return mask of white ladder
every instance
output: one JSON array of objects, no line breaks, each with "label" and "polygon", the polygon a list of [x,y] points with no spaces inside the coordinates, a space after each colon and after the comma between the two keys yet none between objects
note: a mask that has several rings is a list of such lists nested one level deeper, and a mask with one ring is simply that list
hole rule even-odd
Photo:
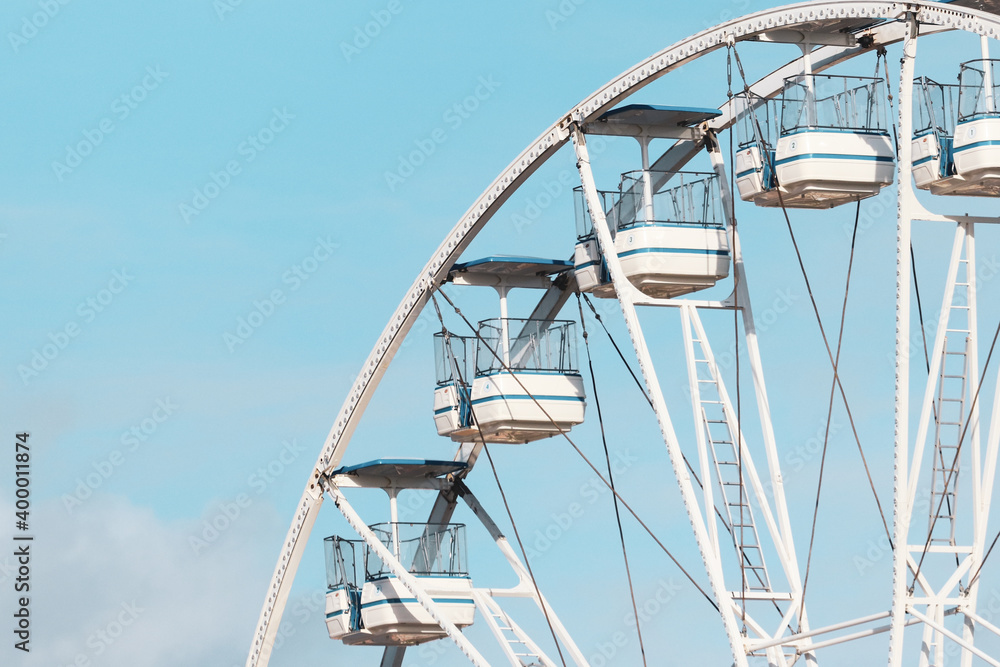
[{"label": "white ladder", "polygon": [[[692,321],[695,325],[689,333],[694,351],[690,372],[697,378],[692,384],[695,409],[700,416],[708,450],[711,456],[722,497],[725,512],[724,519],[728,526],[739,563],[743,584],[742,594],[769,594],[773,592],[760,542],[739,453],[739,443],[745,442],[736,425],[736,415],[723,388],[718,368],[699,321]],[[694,311],[692,320],[698,316]]]},{"label": "white ladder", "polygon": [[[969,302],[970,280],[968,259],[962,256],[959,260],[955,278],[955,291],[952,297],[940,363],[936,398],[934,407],[935,431],[929,514],[929,528],[932,544],[955,545],[955,527],[957,486],[960,469],[959,444],[966,426],[966,405],[969,383],[969,348],[971,337]],[[964,271],[964,281],[958,281]]]},{"label": "white ladder", "polygon": [[556,667],[555,664],[511,618],[487,592],[480,590],[473,590],[473,596],[477,607],[495,636],[502,649],[513,667]]}]

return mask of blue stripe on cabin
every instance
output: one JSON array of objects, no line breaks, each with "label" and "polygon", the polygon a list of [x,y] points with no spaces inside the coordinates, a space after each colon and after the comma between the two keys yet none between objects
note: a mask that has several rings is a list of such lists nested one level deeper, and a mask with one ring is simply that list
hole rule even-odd
[{"label": "blue stripe on cabin", "polygon": [[525,394],[526,395],[514,394],[502,394],[472,400],[473,405],[499,400],[536,400],[541,401],[545,400],[560,401],[573,401],[584,402],[586,398],[575,396],[543,395],[532,396]]},{"label": "blue stripe on cabin", "polygon": [[619,253],[619,258],[623,258],[637,254],[653,253],[666,254],[698,254],[722,256],[729,257],[729,250],[689,249],[665,248],[641,248],[635,250]]},{"label": "blue stripe on cabin", "polygon": [[[419,604],[418,598],[385,598],[385,599],[362,604],[362,609],[366,609],[385,604]],[[474,600],[466,598],[432,598],[433,602],[440,604],[475,604]]]},{"label": "blue stripe on cabin", "polygon": [[969,149],[982,147],[985,146],[991,146],[1000,145],[1000,140],[983,140],[985,141],[976,142],[959,147],[954,149],[954,152],[957,153],[962,152]]},{"label": "blue stripe on cabin", "polygon": [[806,153],[799,155],[793,156],[777,160],[775,164],[780,165],[805,159],[833,159],[848,160],[867,161],[886,162],[890,163],[894,161],[894,158],[890,156],[876,156],[854,155],[823,153]]}]

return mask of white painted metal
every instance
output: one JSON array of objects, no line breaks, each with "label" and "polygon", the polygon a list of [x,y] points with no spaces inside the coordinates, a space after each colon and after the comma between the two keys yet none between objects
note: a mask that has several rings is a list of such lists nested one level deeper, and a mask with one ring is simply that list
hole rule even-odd
[{"label": "white painted metal", "polygon": [[574,374],[532,374],[500,372],[492,375],[477,377],[472,384],[471,399],[481,434],[472,434],[469,439],[487,438],[487,442],[502,442],[518,444],[567,432],[574,426],[584,422],[586,402],[582,376]]},{"label": "white painted metal", "polygon": [[486,621],[508,659],[513,667],[525,667],[529,665],[540,665],[544,667],[556,667],[555,663],[540,649],[530,637],[499,605],[492,597],[481,591],[476,591],[474,595],[477,607]]},{"label": "white painted metal", "polygon": [[[752,457],[744,450],[744,460],[751,483],[767,523],[773,544],[783,568],[792,602],[772,636],[779,637],[784,633],[793,617],[798,616],[799,631],[809,631],[808,617],[803,598],[802,583],[797,560],[778,453],[750,296],[736,221],[733,194],[730,190],[724,162],[714,132],[709,132],[711,144],[709,154],[712,166],[719,178],[721,196],[728,223],[733,260],[734,291],[731,302],[742,314],[743,334],[747,349],[747,359],[751,372],[769,473],[769,480],[776,520],[771,518],[771,510],[755,469]],[[816,656],[812,651],[805,651],[804,656],[808,665],[816,666]]]},{"label": "white painted metal", "polygon": [[584,134],[575,124],[572,128],[572,137],[582,183],[593,218],[594,227],[602,254],[608,267],[646,386],[647,394],[652,402],[674,471],[705,567],[708,572],[711,589],[722,618],[733,655],[737,667],[748,667],[744,641],[726,590],[721,565],[714,556],[714,552],[680,448],[638,318],[631,294],[634,288],[625,276],[616,252],[610,229],[601,206],[591,167]]},{"label": "white painted metal", "polygon": [[[909,204],[913,197],[911,187],[912,146],[909,141],[899,141],[897,208],[897,222],[895,383],[894,496],[894,516],[893,545],[898,546],[893,551],[893,577],[890,638],[888,655],[889,667],[902,667],[907,589],[907,538],[912,506],[908,498],[909,406],[909,365],[911,277],[911,215]],[[898,129],[899,137],[908,138],[912,136],[913,85],[918,29],[916,15],[910,11],[905,18],[906,29],[901,64],[898,102],[899,108]]]},{"label": "white painted metal", "polygon": [[519,584],[511,589],[489,589],[484,592],[493,597],[525,597],[533,599],[546,618],[556,636],[566,649],[574,663],[579,667],[589,667],[589,663],[547,600],[540,592],[532,577],[496,524],[479,501],[468,488],[462,485],[460,492],[462,499],[487,530],[510,565],[519,578]]},{"label": "white painted metal", "polygon": [[[963,576],[967,576],[982,553],[985,534],[982,527],[989,510],[989,501],[984,502],[984,476],[978,433],[978,403],[970,402],[978,392],[974,232],[970,220],[956,216],[932,216],[915,200],[910,181],[912,143],[900,141],[899,209],[897,279],[897,411],[895,511],[893,615],[890,639],[890,666],[902,664],[904,617],[908,613],[924,624],[919,665],[943,664],[946,637],[962,647],[962,666],[970,667],[973,656],[982,654],[974,645],[974,614],[979,582],[975,581],[965,590],[955,591]],[[910,279],[909,237],[912,220],[929,218],[959,222],[946,282],[928,378],[912,456],[907,431],[908,411],[909,355],[905,348],[909,345]],[[955,545],[953,527],[957,511],[955,506],[938,511],[950,503],[957,503],[958,445],[960,434],[948,439],[952,446],[941,446],[940,434],[944,423],[957,418],[942,413],[948,409],[941,399],[946,375],[962,380],[961,397],[951,397],[959,406],[958,429],[971,453],[973,544]],[[925,469],[924,449],[932,413],[935,418],[935,448],[930,467],[932,484],[944,491],[944,480],[950,480],[948,496],[931,489],[931,527],[947,521],[950,536],[941,540],[932,533],[926,542],[917,530],[918,544],[912,544],[908,535],[919,482]],[[915,21],[910,22],[911,39],[904,42],[904,57],[901,68],[899,131],[902,138],[912,136],[912,85],[917,33]],[[922,571],[917,583],[925,595],[917,597],[905,581],[932,554],[956,553],[956,568],[942,585],[934,586]],[[946,604],[957,604],[964,618],[963,637],[959,637],[943,626]],[[946,365],[949,356],[962,355],[964,368],[960,374]],[[948,334],[959,337],[963,346],[959,351],[948,345]],[[924,615],[915,609],[925,604],[927,608]],[[962,325],[961,311],[965,311],[966,325]]]},{"label": "white painted metal", "polygon": [[[320,478],[339,464],[359,419],[407,332],[415,323],[432,290],[505,200],[542,164],[568,141],[571,120],[589,122],[644,86],[684,64],[724,46],[728,39],[739,41],[757,38],[776,28],[790,29],[802,24],[862,17],[903,17],[907,11],[920,13],[921,21],[948,29],[974,30],[992,38],[1000,34],[999,18],[968,8],[916,0],[912,2],[876,2],[865,0],[849,0],[842,2],[802,3],[765,11],[728,22],[688,38],[652,56],[620,75],[575,107],[522,152],[472,205],[422,270],[393,315],[362,368],[331,429],[295,513],[269,585],[247,661],[247,667],[267,666],[290,589],[305,545],[323,500]],[[925,220],[996,222],[993,218],[936,215],[924,210],[906,190],[910,181],[900,187],[900,208],[905,202]],[[856,50],[839,46],[828,46],[813,52],[814,60],[828,66],[857,55]],[[901,660],[903,609],[894,602],[893,660]],[[892,43],[900,38],[900,25],[891,23],[876,27],[872,32],[876,44]],[[793,63],[758,83],[765,97],[774,93],[784,72],[801,71],[799,64]],[[688,142],[679,152],[669,153],[655,164],[683,164],[697,148]],[[906,433],[897,379],[897,444]],[[905,560],[902,567],[894,563],[894,593],[901,593],[905,574]],[[908,259],[897,263],[909,294]],[[724,117],[711,122],[711,128],[724,129],[733,119]],[[907,479],[897,457],[896,488]],[[987,460],[996,462],[996,439],[991,437]],[[984,484],[984,501],[987,506],[992,486]],[[987,464],[983,474],[992,483],[993,471]],[[899,225],[904,231],[909,242],[909,222]],[[908,142],[901,142],[900,151],[909,154]],[[764,445],[772,447],[767,432]]]},{"label": "white painted metal", "polygon": [[489,664],[472,644],[451,621],[426,592],[418,581],[381,542],[357,514],[339,489],[334,484],[325,482],[329,495],[348,523],[388,567],[410,594],[417,599],[420,605],[427,613],[444,631],[473,664],[479,667],[489,667]]}]

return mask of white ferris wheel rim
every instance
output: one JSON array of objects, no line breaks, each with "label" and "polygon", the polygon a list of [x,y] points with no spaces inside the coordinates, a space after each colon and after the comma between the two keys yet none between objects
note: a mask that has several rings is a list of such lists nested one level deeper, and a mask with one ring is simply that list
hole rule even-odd
[{"label": "white ferris wheel rim", "polygon": [[[876,46],[885,46],[903,41],[902,23],[892,21],[914,13],[919,23],[944,31],[962,31],[1000,40],[1000,16],[971,8],[926,0],[891,2],[867,0],[837,0],[826,2],[800,2],[739,17],[687,37],[632,66],[574,106],[525,148],[473,202],[422,268],[384,328],[356,378],[332,426],[298,504],[268,589],[247,661],[247,667],[263,667],[267,664],[303,548],[324,499],[320,479],[339,466],[355,429],[387,368],[433,292],[470,244],[508,198],[515,193],[535,171],[571,140],[571,125],[591,122],[647,85],[692,61],[727,46],[728,40],[749,41],[763,33],[865,18],[885,22],[872,27]],[[812,53],[814,71],[818,72],[871,50],[851,47],[823,46]],[[754,94],[768,99],[779,92],[784,76],[801,71],[798,58],[751,85]],[[666,170],[682,166],[692,155],[685,151],[674,157],[669,150],[661,159],[671,160]],[[725,113],[708,124],[715,130],[727,129],[735,120]]]}]

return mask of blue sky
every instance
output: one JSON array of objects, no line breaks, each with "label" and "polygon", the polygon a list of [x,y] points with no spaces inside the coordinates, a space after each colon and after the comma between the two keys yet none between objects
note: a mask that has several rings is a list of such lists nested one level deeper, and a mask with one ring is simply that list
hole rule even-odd
[{"label": "blue sky", "polygon": [[[492,3],[192,1],[150,3],[7,0],[0,9],[2,33],[0,265],[4,338],[0,358],[3,434],[31,431],[34,545],[33,653],[1,649],[17,665],[241,666],[278,549],[320,446],[360,365],[416,273],[477,195],[529,142],[586,95],[641,59],[696,31],[769,5],[752,0],[705,0],[695,8],[662,2],[552,1]],[[541,586],[588,656],[614,655],[607,664],[639,664],[610,498],[564,443],[553,440],[493,451]],[[772,308],[761,342],[799,552],[804,562],[830,378],[829,367],[781,216],[740,203],[737,210],[758,317]],[[842,374],[884,507],[891,507],[895,190],[864,204]],[[888,608],[891,565],[843,409],[837,406],[810,595],[814,625]],[[655,423],[601,332],[592,332],[595,368],[623,492],[701,582],[706,580]],[[398,354],[347,451],[348,464],[384,456],[450,458],[454,449],[432,431],[434,316],[428,311]],[[641,602],[666,596],[642,622],[648,651],[662,664],[726,664],[728,652],[716,614],[633,522],[625,521]],[[510,253],[565,258],[572,252],[574,159],[564,148],[507,203],[465,256]],[[348,649],[326,638],[317,594],[323,589],[322,536],[349,530],[333,507],[325,507],[296,581],[274,666],[312,662],[378,664],[376,649]],[[837,329],[853,209],[792,215],[828,333]],[[649,86],[633,102],[716,107],[725,100],[725,57],[716,53]],[[676,313],[643,313],[679,433],[690,447],[691,425]],[[926,311],[937,309],[951,232],[922,224],[914,238]],[[922,43],[918,72],[949,82],[979,48],[971,36],[946,36]],[[476,585],[505,586],[512,580],[483,531],[469,527],[470,561]],[[601,188],[614,188],[618,173],[639,167],[635,144],[610,141],[594,162]],[[752,79],[795,56],[796,48],[744,45],[741,52]],[[450,290],[471,319],[497,316],[493,292]],[[466,665],[456,648],[442,645],[410,652],[406,665]],[[476,470],[469,483],[504,527],[508,524],[489,470]],[[860,665],[881,664],[884,641],[876,638],[830,655]],[[983,282],[980,336],[988,341],[998,314],[995,284]],[[733,343],[729,315],[704,316],[718,354]],[[372,524],[387,519],[385,498],[362,493],[350,496]],[[601,456],[593,404],[587,422],[574,432],[588,456]],[[512,608],[544,644],[544,623],[531,608]],[[994,230],[980,230],[980,260],[996,263]],[[603,303],[606,319],[621,345],[628,337],[612,304]],[[12,514],[11,475],[0,483],[0,516]],[[0,557],[4,618],[10,608],[9,562]],[[841,72],[869,76],[875,62],[861,57]],[[986,574],[982,598],[1000,600],[997,578]],[[410,172],[399,164],[421,148],[426,158]],[[429,498],[414,495],[411,521],[429,508]],[[514,295],[512,310],[530,311],[533,295]],[[481,622],[469,634],[487,646],[492,640]],[[575,502],[584,516],[565,526],[564,516]],[[119,637],[102,636],[128,619]],[[563,316],[579,318],[573,301]]]}]

